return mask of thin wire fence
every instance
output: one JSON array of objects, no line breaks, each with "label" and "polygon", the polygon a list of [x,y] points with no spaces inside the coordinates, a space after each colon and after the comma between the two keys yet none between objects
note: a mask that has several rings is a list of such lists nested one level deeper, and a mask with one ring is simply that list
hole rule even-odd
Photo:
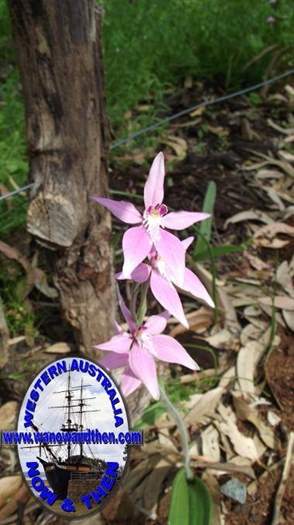
[{"label": "thin wire fence", "polygon": [[[201,107],[206,107],[215,105],[249,93],[256,90],[273,84],[278,81],[288,77],[294,74],[294,68],[272,78],[258,83],[230,94],[224,95],[211,100],[203,100],[199,103],[196,104],[158,121],[131,134],[127,137],[115,141],[111,144],[110,149],[114,149],[123,145],[127,144],[141,136],[157,129],[175,120],[192,112]],[[0,196],[0,201],[10,198],[27,191],[35,185],[31,183],[13,191]]]}]

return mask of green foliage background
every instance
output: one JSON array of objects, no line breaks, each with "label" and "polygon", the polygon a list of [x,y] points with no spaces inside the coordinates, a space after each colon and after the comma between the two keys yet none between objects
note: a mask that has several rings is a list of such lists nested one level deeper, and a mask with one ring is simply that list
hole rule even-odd
[{"label": "green foliage background", "polygon": [[[276,45],[286,50],[278,64],[280,72],[291,65],[291,45],[293,50],[294,13],[292,0],[277,0],[274,7],[267,0],[153,0],[102,0],[104,11],[104,49],[108,111],[116,136],[127,135],[125,112],[135,107],[138,102],[146,102],[150,109],[136,119],[133,128],[154,119],[157,108],[162,107],[167,87],[181,86],[188,74],[197,79],[212,79],[229,90],[241,85],[260,80],[263,76],[272,58],[272,51],[246,68],[247,64],[270,46]],[[13,189],[13,180],[19,184],[25,183],[27,171],[24,132],[24,113],[19,81],[12,41],[9,17],[6,0],[0,0],[0,180],[9,190]],[[22,219],[21,210],[19,216],[7,221],[0,218],[0,231],[7,231]],[[268,22],[269,16],[274,16],[276,21],[273,25]],[[4,211],[1,204],[0,214]]]}]

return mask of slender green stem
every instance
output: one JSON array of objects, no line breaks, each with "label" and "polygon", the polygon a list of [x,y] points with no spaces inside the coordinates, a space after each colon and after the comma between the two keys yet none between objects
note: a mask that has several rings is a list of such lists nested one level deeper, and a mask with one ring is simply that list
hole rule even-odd
[{"label": "slender green stem", "polygon": [[137,312],[137,321],[138,325],[142,325],[147,309],[147,295],[149,287],[149,280],[148,280],[141,286],[141,290],[140,303]]},{"label": "slender green stem", "polygon": [[137,282],[133,288],[132,298],[131,300],[130,309],[133,319],[136,319],[136,311],[137,299],[140,287],[138,283]]},{"label": "slender green stem", "polygon": [[189,437],[187,429],[182,417],[179,412],[170,400],[166,393],[166,392],[164,387],[162,383],[160,386],[161,398],[162,401],[165,405],[168,411],[175,421],[178,427],[179,432],[181,440],[182,448],[182,452],[184,460],[184,467],[186,472],[186,476],[188,480],[192,480],[194,476],[190,466],[189,441]]}]

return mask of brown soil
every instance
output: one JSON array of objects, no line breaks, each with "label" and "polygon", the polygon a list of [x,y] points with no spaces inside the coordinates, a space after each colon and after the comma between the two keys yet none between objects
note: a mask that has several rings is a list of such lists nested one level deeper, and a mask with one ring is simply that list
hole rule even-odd
[{"label": "brown soil", "polygon": [[293,336],[289,334],[290,335],[283,334],[281,337],[281,343],[280,348],[277,349],[270,354],[266,365],[266,375],[269,386],[276,401],[280,408],[279,416],[281,417],[283,423],[288,431],[294,430],[294,351]]}]

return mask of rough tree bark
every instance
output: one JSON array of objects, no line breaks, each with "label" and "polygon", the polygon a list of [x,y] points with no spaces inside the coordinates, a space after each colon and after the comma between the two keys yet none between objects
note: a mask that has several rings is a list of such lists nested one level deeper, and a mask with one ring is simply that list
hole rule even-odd
[{"label": "rough tree bark", "polygon": [[114,301],[110,241],[111,226],[109,214],[90,201],[93,194],[104,194],[107,190],[105,115],[104,110],[103,75],[101,56],[99,13],[94,0],[9,0],[16,46],[18,53],[26,110],[27,135],[30,164],[30,179],[34,182],[28,213],[28,230],[45,248],[53,253],[55,284],[60,293],[61,304],[65,317],[74,328],[80,347],[91,354],[93,342],[101,342],[109,337],[114,315]]}]

